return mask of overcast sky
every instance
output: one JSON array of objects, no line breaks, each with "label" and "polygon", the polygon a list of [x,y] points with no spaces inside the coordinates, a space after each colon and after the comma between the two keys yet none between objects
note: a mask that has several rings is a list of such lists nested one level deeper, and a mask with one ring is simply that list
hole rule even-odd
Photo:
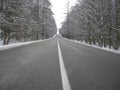
[{"label": "overcast sky", "polygon": [[[65,15],[67,8],[66,10],[67,5],[66,7],[67,3],[68,0],[50,0],[52,4],[52,9],[54,13],[54,17],[55,17],[58,28],[62,27],[61,26],[61,23],[64,21]],[[70,2],[70,6],[76,5],[75,4],[76,0],[69,0]]]}]

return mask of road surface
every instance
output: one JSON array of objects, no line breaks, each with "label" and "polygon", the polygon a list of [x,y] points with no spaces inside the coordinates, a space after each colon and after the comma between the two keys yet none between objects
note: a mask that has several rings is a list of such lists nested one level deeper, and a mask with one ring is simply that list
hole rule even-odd
[{"label": "road surface", "polygon": [[16,48],[3,51],[0,51],[0,90],[120,90],[120,55],[101,50],[96,49],[94,48],[81,45],[65,39],[59,36],[40,42]]}]

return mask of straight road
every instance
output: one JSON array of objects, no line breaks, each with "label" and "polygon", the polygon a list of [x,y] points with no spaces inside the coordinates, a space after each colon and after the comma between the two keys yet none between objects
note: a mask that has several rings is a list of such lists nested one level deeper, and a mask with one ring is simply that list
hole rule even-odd
[{"label": "straight road", "polygon": [[101,50],[96,49],[91,47],[84,46],[70,41],[63,38],[59,36],[56,37],[45,41],[44,41],[12,49],[3,51],[0,51],[0,90],[120,90],[120,55]]},{"label": "straight road", "polygon": [[57,49],[57,39],[55,38],[53,39],[52,39],[40,42],[41,43],[36,43],[28,45],[13,49],[2,51],[0,53],[0,90],[62,90],[61,76],[60,72],[60,68],[58,56]]},{"label": "straight road", "polygon": [[120,55],[97,49],[90,47],[84,46],[77,43],[72,42],[64,39],[65,38],[60,38],[60,42],[61,50],[63,57],[66,68],[71,86],[72,90],[120,90]]}]

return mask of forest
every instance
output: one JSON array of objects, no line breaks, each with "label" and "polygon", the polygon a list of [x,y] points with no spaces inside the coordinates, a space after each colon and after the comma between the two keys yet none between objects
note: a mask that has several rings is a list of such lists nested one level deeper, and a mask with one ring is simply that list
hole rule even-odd
[{"label": "forest", "polygon": [[62,24],[62,29],[61,27],[60,32],[62,35],[63,36],[69,39],[77,40],[83,42],[83,41],[89,44],[93,45],[97,45],[101,47],[107,47],[116,49],[116,50],[120,48],[120,0],[77,0],[77,4],[76,5],[71,8],[73,9],[68,8],[67,12],[67,16],[65,20]]},{"label": "forest", "polygon": [[56,34],[57,30],[56,24],[54,19],[52,10],[51,9],[51,2],[48,0],[0,0],[0,38],[3,42],[4,46],[5,45],[9,44],[10,40],[13,40],[11,39],[21,42],[36,40],[49,38]]}]

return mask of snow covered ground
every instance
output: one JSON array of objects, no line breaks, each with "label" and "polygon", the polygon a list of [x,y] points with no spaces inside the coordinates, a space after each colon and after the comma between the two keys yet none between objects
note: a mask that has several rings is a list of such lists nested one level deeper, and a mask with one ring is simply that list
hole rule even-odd
[{"label": "snow covered ground", "polygon": [[7,50],[9,49],[18,47],[30,44],[39,42],[51,39],[57,36],[55,34],[53,37],[48,39],[42,40],[33,41],[27,42],[15,43],[17,42],[13,43],[12,43],[8,45],[3,45],[3,41],[0,41],[0,51]]},{"label": "snow covered ground", "polygon": [[[42,41],[45,41],[43,40],[37,40],[39,41],[34,41],[26,42],[18,43],[7,45],[3,45],[1,44],[4,42],[0,41],[0,51],[9,49],[19,47],[21,46],[30,44],[35,43]],[[90,45],[84,42],[82,42],[75,40],[70,40],[70,41],[81,44],[82,45],[83,45],[95,48],[107,51],[115,53],[120,54],[120,49],[118,50],[114,50],[113,48],[111,49],[103,47],[102,48],[96,45],[97,46],[93,45]],[[55,35],[51,38],[50,39],[51,39],[57,36]],[[49,40],[49,39],[45,39],[48,40]],[[67,38],[67,40],[68,40],[68,39]]]},{"label": "snow covered ground", "polygon": [[[102,50],[108,51],[113,53],[120,54],[120,49],[118,50],[112,49],[114,48],[110,49],[108,48],[110,47],[104,48],[106,47],[100,47],[96,45],[91,45],[87,43],[78,41],[76,40],[70,40],[70,41],[81,44],[82,45],[88,46],[91,47]],[[67,40],[68,40],[68,39],[67,38]]]},{"label": "snow covered ground", "polygon": [[[18,47],[30,44],[40,42],[42,40],[39,40],[37,41],[25,42],[12,44],[8,45],[2,45],[2,43],[0,43],[1,44],[0,48],[0,51],[7,50],[9,49]],[[1,40],[0,42],[2,42]]]}]

